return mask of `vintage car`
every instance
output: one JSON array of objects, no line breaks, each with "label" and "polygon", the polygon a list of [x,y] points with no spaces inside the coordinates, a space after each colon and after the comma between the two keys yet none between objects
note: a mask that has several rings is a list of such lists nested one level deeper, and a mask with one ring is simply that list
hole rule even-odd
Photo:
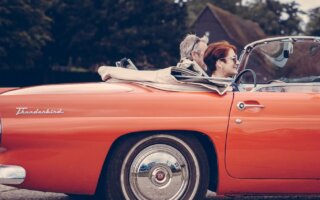
[{"label": "vintage car", "polygon": [[179,83],[176,89],[174,83],[166,84],[135,80],[123,80],[94,83],[47,85],[12,89],[3,87],[0,96],[0,184],[13,185],[20,188],[75,194],[97,195],[101,199],[203,199],[208,189],[220,195],[261,194],[283,195],[298,194],[320,194],[320,121],[320,37],[296,36],[265,39],[246,45],[240,56],[239,74],[225,89],[217,91],[211,88],[199,81],[209,77],[193,77],[195,85]]}]

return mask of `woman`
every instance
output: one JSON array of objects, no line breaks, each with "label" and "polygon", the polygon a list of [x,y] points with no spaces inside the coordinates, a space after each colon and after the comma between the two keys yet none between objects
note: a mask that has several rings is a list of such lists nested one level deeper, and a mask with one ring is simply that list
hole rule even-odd
[{"label": "woman", "polygon": [[230,44],[226,41],[222,41],[220,42],[212,43],[208,45],[208,47],[205,52],[204,59],[205,64],[206,62],[208,73],[208,75],[213,77],[224,78],[232,77],[238,73],[237,68],[239,62],[237,58],[237,50],[235,46]]}]

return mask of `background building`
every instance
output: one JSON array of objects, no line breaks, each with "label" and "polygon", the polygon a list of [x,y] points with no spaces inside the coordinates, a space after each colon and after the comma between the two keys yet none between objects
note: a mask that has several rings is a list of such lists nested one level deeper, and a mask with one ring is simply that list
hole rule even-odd
[{"label": "background building", "polygon": [[237,47],[239,51],[247,44],[256,40],[266,38],[266,35],[263,31],[258,24],[252,21],[243,19],[235,15],[212,4],[208,3],[206,7],[204,8],[195,21],[192,26],[192,31],[200,36],[205,35],[205,34],[209,36],[209,43],[214,42],[222,40],[226,40],[233,44]]}]

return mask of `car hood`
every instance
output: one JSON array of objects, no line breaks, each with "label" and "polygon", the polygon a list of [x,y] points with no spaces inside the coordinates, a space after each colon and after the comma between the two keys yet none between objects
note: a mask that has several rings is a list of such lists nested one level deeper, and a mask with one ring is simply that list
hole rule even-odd
[{"label": "car hood", "polygon": [[102,94],[111,93],[122,93],[129,92],[133,91],[133,87],[128,86],[130,85],[122,84],[111,84],[103,82],[99,83],[90,83],[68,84],[64,84],[48,85],[34,86],[30,87],[18,88],[13,90],[7,91],[1,94],[2,96],[9,95],[20,95],[41,94],[77,94],[100,93],[104,93]]}]

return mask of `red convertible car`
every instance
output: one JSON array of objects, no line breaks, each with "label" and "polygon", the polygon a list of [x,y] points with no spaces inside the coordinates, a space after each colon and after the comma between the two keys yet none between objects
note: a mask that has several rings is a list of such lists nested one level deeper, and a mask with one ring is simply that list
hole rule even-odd
[{"label": "red convertible car", "polygon": [[[0,184],[13,185],[20,188],[75,194],[97,195],[102,199],[203,199],[207,189],[214,191],[219,195],[258,194],[320,194],[320,82],[320,37],[297,37],[271,38],[251,43],[245,47],[240,57],[239,75],[221,90],[212,90],[206,83],[202,84],[201,79],[209,80],[209,77],[192,77],[193,82],[175,84],[153,83],[146,81],[120,80],[95,83],[48,85],[14,89],[2,88],[0,96]],[[210,86],[221,87],[213,82]]]}]

